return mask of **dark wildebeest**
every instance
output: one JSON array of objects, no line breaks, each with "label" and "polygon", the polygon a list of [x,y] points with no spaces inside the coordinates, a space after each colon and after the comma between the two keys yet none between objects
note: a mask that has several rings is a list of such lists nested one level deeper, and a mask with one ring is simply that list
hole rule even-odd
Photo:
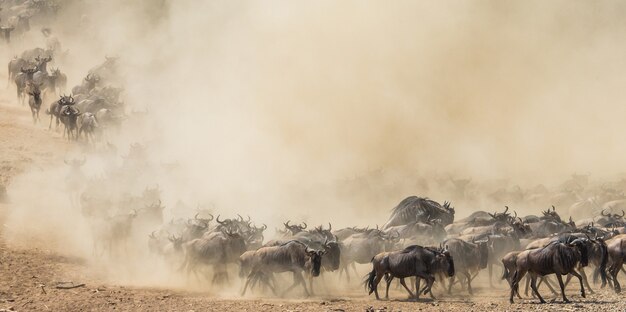
[{"label": "dark wildebeest", "polygon": [[64,129],[63,138],[67,135],[67,139],[70,140],[74,139],[77,140],[78,138],[77,124],[77,120],[80,114],[80,111],[72,105],[66,105],[61,107],[60,116],[60,120],[64,125]]},{"label": "dark wildebeest", "polygon": [[[471,287],[471,281],[473,278],[471,273],[475,272],[477,274],[479,270],[487,268],[489,256],[489,250],[488,246],[489,240],[489,236],[484,240],[468,242],[455,238],[448,239],[442,243],[447,245],[452,256],[455,260],[455,270],[464,276],[467,281],[469,295],[474,293]],[[455,276],[452,276],[449,282],[448,293],[451,293],[451,290],[454,283]]]},{"label": "dark wildebeest", "polygon": [[[386,298],[388,298],[388,294],[389,286],[393,278],[400,278],[400,282],[409,293],[410,296],[419,298],[419,295],[429,293],[433,299],[432,286],[435,280],[435,274],[444,272],[449,276],[455,275],[455,268],[453,258],[449,252],[447,247],[438,249],[413,245],[399,251],[388,252],[384,252],[374,256],[371,260],[373,268],[369,274],[365,283],[370,295],[374,292],[377,300],[380,299],[377,288],[378,285],[383,276],[388,275],[387,281]],[[416,276],[416,294],[414,295],[407,286],[404,280],[404,278]],[[420,291],[420,279],[426,280],[427,285]]]},{"label": "dark wildebeest", "polygon": [[554,242],[542,248],[526,250],[517,255],[516,264],[516,268],[511,281],[510,302],[513,303],[513,297],[519,288],[519,283],[526,273],[531,274],[531,287],[536,296],[539,298],[541,303],[545,303],[545,301],[538,292],[536,282],[537,276],[543,276],[555,273],[560,286],[563,299],[564,302],[570,302],[565,295],[565,287],[562,279],[562,275],[572,274],[578,278],[580,282],[581,292],[582,297],[585,297],[585,291],[582,276],[575,271],[579,263],[584,267],[588,264],[588,256],[587,247],[585,242],[586,238],[578,238],[570,243]]},{"label": "dark wildebeest", "polygon": [[624,261],[626,261],[626,234],[620,234],[606,241],[610,262],[609,273],[611,277],[612,281],[614,285],[614,289],[616,293],[621,293],[621,286],[618,280],[617,276],[619,272],[622,268]]},{"label": "dark wildebeest", "polygon": [[442,205],[434,201],[427,198],[422,198],[415,196],[410,196],[401,201],[397,206],[393,208],[392,213],[388,221],[383,225],[383,229],[387,229],[392,226],[407,224],[412,222],[419,221],[427,223],[429,218],[441,220],[443,226],[450,224],[454,221],[454,208],[450,206],[450,203],[446,202]]},{"label": "dark wildebeest", "polygon": [[293,284],[282,293],[283,295],[291,290],[300,284],[303,286],[306,296],[310,296],[302,273],[307,272],[313,277],[319,276],[321,267],[322,257],[326,251],[322,250],[316,250],[297,240],[293,240],[278,246],[263,247],[255,251],[253,255],[247,255],[245,259],[240,259],[240,263],[244,260],[251,268],[242,292],[242,296],[244,296],[248,287],[252,281],[254,285],[258,280],[266,284],[276,296],[276,283],[270,284],[269,279],[273,278],[273,273],[292,272],[294,281]]},{"label": "dark wildebeest", "polygon": [[16,86],[17,92],[18,102],[24,104],[24,96],[29,83],[33,82],[33,76],[37,69],[33,68],[27,69],[21,68],[19,73],[14,78]]},{"label": "dark wildebeest", "polygon": [[29,106],[31,110],[33,121],[35,124],[40,120],[39,116],[39,112],[41,107],[42,101],[41,95],[40,84],[34,84],[30,87],[30,91],[28,92],[29,96]]},{"label": "dark wildebeest", "polygon": [[45,112],[50,115],[49,131],[51,128],[53,118],[56,118],[56,128],[57,130],[60,123],[61,117],[61,113],[65,106],[70,105],[74,105],[75,101],[71,95],[69,96],[61,95],[58,100],[50,104],[49,108]]}]

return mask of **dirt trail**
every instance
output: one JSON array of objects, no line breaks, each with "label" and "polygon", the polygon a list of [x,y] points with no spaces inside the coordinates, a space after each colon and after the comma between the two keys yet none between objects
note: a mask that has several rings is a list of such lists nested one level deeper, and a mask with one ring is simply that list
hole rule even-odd
[{"label": "dirt trail", "polygon": [[[598,294],[589,295],[587,299],[580,298],[575,291],[576,287],[570,286],[568,293],[575,303],[564,305],[558,299],[555,304],[537,305],[534,300],[523,300],[521,304],[508,305],[506,288],[503,283],[495,290],[477,288],[478,295],[473,297],[442,296],[440,290],[436,291],[441,298],[437,301],[425,300],[420,302],[404,301],[405,293],[394,288],[391,294],[393,301],[376,301],[366,295],[362,287],[355,283],[347,291],[319,290],[324,294],[306,299],[273,299],[221,297],[206,291],[193,292],[186,290],[127,287],[106,283],[97,273],[87,267],[84,259],[65,256],[49,250],[27,246],[15,246],[2,239],[0,245],[0,309],[11,309],[17,311],[109,311],[113,310],[132,311],[351,311],[409,311],[422,310],[445,311],[498,311],[555,310],[572,311],[577,310],[626,311],[626,300],[608,290],[603,290]],[[62,164],[62,158],[72,147],[61,139],[59,134],[47,130],[47,124],[34,126],[27,107],[15,105],[4,91],[0,97],[0,186],[10,185],[12,179],[28,168],[40,168]],[[2,202],[0,206],[0,218],[3,230],[7,225],[4,216],[10,207],[11,202]],[[85,283],[85,286],[72,289],[57,289],[58,282]]]}]

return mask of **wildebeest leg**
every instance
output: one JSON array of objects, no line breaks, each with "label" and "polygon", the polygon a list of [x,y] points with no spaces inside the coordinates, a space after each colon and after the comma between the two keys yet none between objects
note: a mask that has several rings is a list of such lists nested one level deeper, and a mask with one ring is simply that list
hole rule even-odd
[{"label": "wildebeest leg", "polygon": [[471,282],[472,278],[468,270],[463,274],[466,276],[467,282],[468,291],[471,296],[473,293],[473,291],[471,287]]},{"label": "wildebeest leg", "polygon": [[519,281],[523,278],[526,273],[525,269],[520,271],[516,270],[511,279],[510,301],[510,303],[514,303],[513,298],[515,292],[518,292],[519,295]]},{"label": "wildebeest leg", "polygon": [[[583,283],[589,292],[589,293],[593,294],[594,293],[589,284],[584,268],[581,267],[577,270],[579,270],[579,273],[582,278]],[[567,275],[565,282],[565,286],[567,287],[573,276],[577,276],[573,274],[575,273],[571,273]]]},{"label": "wildebeest leg", "polygon": [[621,286],[619,282],[617,277],[620,270],[622,266],[622,261],[618,260],[611,267],[610,271],[609,271],[614,284],[614,289],[616,293],[620,293],[621,291]]},{"label": "wildebeest leg", "polygon": [[[406,289],[409,294],[409,298],[414,298],[415,296],[411,290],[409,288],[406,283],[404,278],[400,278],[400,284]],[[418,288],[417,288],[419,291],[420,280],[421,279],[417,278],[415,283]],[[416,292],[417,298],[419,298],[419,294],[417,293]]]},{"label": "wildebeest leg", "polygon": [[[578,278],[580,283],[581,289],[581,295],[584,299],[586,297],[585,292],[585,287],[583,282],[585,279],[581,276],[584,275],[584,271],[583,270],[582,275],[580,274],[574,270],[570,273],[570,274]],[[588,288],[588,283],[587,286]]]},{"label": "wildebeest leg", "polygon": [[493,265],[493,263],[489,263],[488,266],[489,282],[489,284],[490,288],[494,288],[494,286],[492,282]]},{"label": "wildebeest leg", "polygon": [[[392,281],[395,278],[392,275],[388,274],[389,275],[385,275],[386,285],[386,290],[385,299],[388,300],[389,298],[388,294],[389,292],[390,285]],[[404,279],[400,279],[401,281]]]},{"label": "wildebeest leg", "polygon": [[451,294],[452,287],[454,283],[455,277],[457,276],[453,276],[449,278],[448,294]]},{"label": "wildebeest leg", "polygon": [[377,300],[380,300],[377,287],[381,279],[383,278],[384,274],[377,272],[375,278],[373,282],[373,289]]},{"label": "wildebeest leg", "polygon": [[293,273],[293,277],[294,281],[292,285],[284,291],[283,290],[282,296],[283,296],[294,288],[300,284],[302,284],[303,288],[304,288],[305,294],[308,297],[310,295],[306,286],[306,282],[305,282],[301,272],[297,271]]},{"label": "wildebeest leg", "polygon": [[246,291],[252,279],[254,272],[251,272],[248,276],[242,292],[241,295],[241,296],[245,296]]},{"label": "wildebeest leg", "polygon": [[530,276],[526,276],[525,289],[524,294],[525,292],[525,296],[528,296],[529,294],[530,278]]},{"label": "wildebeest leg", "polygon": [[434,297],[434,295],[432,292],[432,287],[434,283],[435,279],[435,277],[433,276],[429,276],[427,279],[427,290],[425,290],[425,292],[428,291],[428,292],[433,300],[437,298]]},{"label": "wildebeest leg", "polygon": [[540,301],[541,303],[545,303],[545,300],[543,299],[538,291],[536,280],[536,275],[532,274],[528,274],[532,276],[530,277],[531,281],[531,287],[533,291],[536,295]]},{"label": "wildebeest leg", "polygon": [[313,284],[313,278],[312,274],[307,274],[308,276],[309,282],[309,286],[311,295],[314,295]]},{"label": "wildebeest leg", "polygon": [[[565,289],[561,274],[560,276],[560,274],[557,273],[556,276],[560,286],[561,292],[563,299],[564,302],[568,303],[571,301],[566,297],[565,293]],[[581,280],[581,286],[582,284],[582,278]]]},{"label": "wildebeest leg", "polygon": [[349,264],[346,264],[342,266],[342,270],[340,271],[340,275],[342,271],[345,271],[345,273],[348,284],[350,281]]}]

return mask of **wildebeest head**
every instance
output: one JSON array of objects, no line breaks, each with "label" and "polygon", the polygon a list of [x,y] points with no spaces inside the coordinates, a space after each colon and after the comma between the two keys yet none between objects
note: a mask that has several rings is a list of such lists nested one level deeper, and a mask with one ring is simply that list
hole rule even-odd
[{"label": "wildebeest head", "polygon": [[323,258],[323,263],[324,268],[330,271],[334,271],[339,269],[341,253],[340,248],[337,237],[332,241],[326,241],[323,246],[325,254]]},{"label": "wildebeest head", "polygon": [[300,232],[301,232],[307,228],[307,224],[304,222],[303,221],[302,225],[290,225],[290,220],[286,221],[288,222],[283,223],[283,224],[288,231],[291,232],[291,235],[294,235]]},{"label": "wildebeest head", "polygon": [[555,206],[552,206],[552,210],[548,209],[546,211],[542,211],[543,217],[541,217],[541,219],[548,220],[552,220],[560,222],[561,220],[560,216],[558,214],[555,210]]},{"label": "wildebeest head", "polygon": [[174,248],[174,250],[180,250],[182,249],[183,237],[177,237],[174,235],[172,235],[168,237],[168,239],[172,244]]},{"label": "wildebeest head", "polygon": [[509,207],[507,206],[505,206],[505,208],[504,212],[500,213],[499,214],[496,210],[493,214],[489,213],[487,214],[490,216],[496,221],[503,222],[508,222],[510,219],[511,217],[509,212],[508,214]]},{"label": "wildebeest head", "polygon": [[440,247],[436,252],[434,262],[435,260],[434,266],[440,270],[445,271],[449,277],[454,276],[455,270],[453,258],[448,249],[448,244],[444,247]]},{"label": "wildebeest head", "polygon": [[580,265],[585,268],[588,264],[589,260],[589,257],[588,259],[590,240],[586,238],[579,238],[569,243],[569,246],[573,246],[577,248],[579,251],[581,255]]},{"label": "wildebeest head", "polygon": [[319,276],[320,272],[322,257],[325,253],[325,251],[323,250],[317,250],[307,247],[306,252],[310,262],[311,268],[311,275],[315,277]]},{"label": "wildebeest head", "polygon": [[511,227],[516,235],[519,237],[524,237],[532,233],[532,230],[529,224],[522,219],[518,217],[517,217],[510,219],[508,223]]}]

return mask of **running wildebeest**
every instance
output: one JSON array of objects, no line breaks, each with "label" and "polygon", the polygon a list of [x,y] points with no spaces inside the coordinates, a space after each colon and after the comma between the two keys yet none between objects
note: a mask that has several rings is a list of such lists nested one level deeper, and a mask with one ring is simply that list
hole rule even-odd
[{"label": "running wildebeest", "polygon": [[[384,252],[377,255],[371,259],[373,269],[369,274],[365,283],[370,295],[374,292],[377,300],[380,300],[377,287],[381,279],[386,275],[391,276],[387,280],[387,289],[386,298],[388,298],[388,291],[392,278],[400,278],[400,282],[409,293],[410,297],[415,297],[406,284],[404,278],[416,276],[416,298],[419,298],[420,293],[424,294],[429,293],[433,299],[432,286],[435,280],[435,274],[442,272],[451,277],[455,275],[455,267],[453,258],[449,252],[447,247],[438,249],[413,245],[399,251],[388,252]],[[426,280],[427,284],[423,290],[420,290],[420,279]]]},{"label": "running wildebeest", "polygon": [[[486,240],[468,242],[455,238],[448,239],[443,242],[448,247],[451,254],[455,261],[455,271],[458,273],[463,274],[467,282],[468,290],[469,294],[474,294],[471,285],[472,278],[472,273],[478,273],[479,270],[487,268],[488,263],[489,251],[488,245],[489,241],[489,235]],[[456,276],[451,276],[449,282],[448,293],[451,293],[452,287]]]},{"label": "running wildebeest", "polygon": [[610,262],[609,273],[611,278],[614,285],[614,289],[616,293],[621,293],[621,286],[618,280],[617,276],[623,265],[626,260],[626,234],[620,234],[606,241]]},{"label": "running wildebeest", "polygon": [[519,283],[526,273],[531,274],[531,287],[536,296],[539,298],[541,303],[545,303],[545,301],[538,292],[536,282],[537,277],[552,274],[556,274],[559,284],[564,302],[571,302],[565,295],[565,287],[562,279],[562,275],[572,274],[578,278],[580,282],[581,292],[582,297],[585,297],[585,291],[582,276],[575,271],[579,263],[584,267],[588,265],[588,255],[585,242],[586,238],[580,238],[568,243],[564,243],[556,241],[547,245],[546,247],[523,251],[517,255],[515,272],[511,280],[510,302],[513,303],[513,297],[519,288]]},{"label": "running wildebeest", "polygon": [[38,68],[32,68],[28,69],[20,68],[20,72],[14,78],[16,86],[17,92],[18,102],[24,104],[24,96],[29,83],[33,82],[33,76],[37,69]]},{"label": "running wildebeest", "polygon": [[294,281],[292,285],[285,290],[282,294],[287,293],[300,284],[301,284],[307,297],[309,294],[302,274],[305,270],[314,277],[319,276],[321,267],[322,257],[326,251],[322,250],[316,250],[297,240],[293,240],[278,246],[263,247],[254,252],[252,259],[242,259],[251,264],[251,269],[242,292],[243,297],[250,283],[262,282],[270,288],[275,295],[278,295],[276,289],[276,283],[270,284],[269,279],[273,278],[273,273],[292,272]]},{"label": "running wildebeest", "polygon": [[35,124],[40,120],[39,116],[39,112],[41,107],[42,101],[41,95],[40,84],[37,84],[33,83],[33,85],[28,93],[29,95],[29,106],[31,110],[33,121]]},{"label": "running wildebeest", "polygon": [[81,137],[81,134],[85,133],[84,134],[86,142],[95,143],[95,133],[98,127],[98,123],[96,118],[94,114],[86,112],[78,116],[77,123],[78,130],[77,139]]}]

